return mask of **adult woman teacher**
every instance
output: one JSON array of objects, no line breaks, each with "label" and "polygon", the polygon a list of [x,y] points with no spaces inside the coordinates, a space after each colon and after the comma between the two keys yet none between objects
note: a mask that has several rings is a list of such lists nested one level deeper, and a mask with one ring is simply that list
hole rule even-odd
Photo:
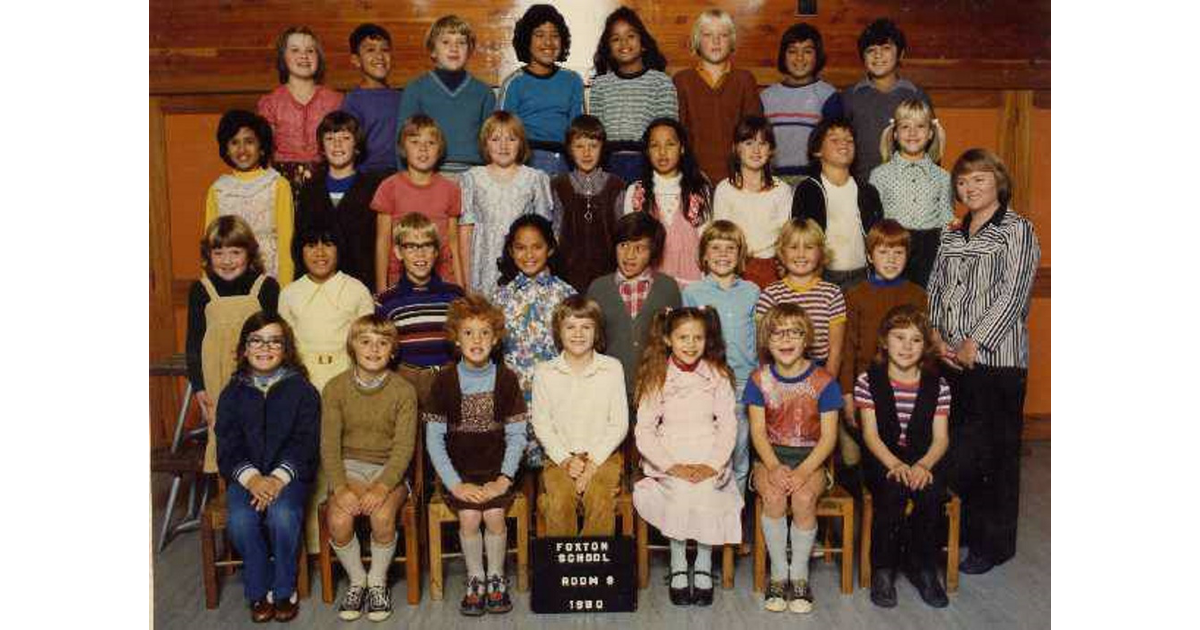
[{"label": "adult woman teacher", "polygon": [[977,148],[966,151],[955,163],[951,175],[957,198],[968,210],[960,228],[943,231],[929,286],[930,316],[941,357],[952,370],[946,375],[952,387],[951,441],[953,472],[949,481],[964,501],[963,540],[970,550],[960,565],[961,572],[980,575],[1015,555],[1018,516],[1020,449],[1028,360],[1028,319],[1032,284],[1041,252],[1032,224],[1009,207],[1012,183],[1004,165],[991,151]]}]

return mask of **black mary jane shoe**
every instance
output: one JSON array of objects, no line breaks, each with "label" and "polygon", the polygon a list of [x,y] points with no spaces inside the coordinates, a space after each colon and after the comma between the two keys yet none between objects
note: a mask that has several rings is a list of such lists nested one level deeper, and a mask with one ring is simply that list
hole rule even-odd
[{"label": "black mary jane shoe", "polygon": [[877,568],[872,575],[870,595],[871,601],[877,606],[884,608],[894,608],[897,604],[897,596],[894,583],[895,579],[895,570],[887,568]]},{"label": "black mary jane shoe", "polygon": [[669,588],[669,597],[672,604],[678,606],[687,606],[693,604],[693,597],[691,585],[680,588],[671,587],[670,583],[675,576],[681,575],[685,577],[689,575],[687,571],[672,572],[667,576],[667,580]]},{"label": "black mary jane shoe", "polygon": [[[709,588],[701,588],[693,586],[692,593],[692,601],[693,605],[701,607],[711,606],[713,602],[714,588],[710,586]],[[710,584],[715,584],[715,580],[710,572],[698,571],[693,571],[693,577],[701,575],[707,576],[710,580]]]},{"label": "black mary jane shoe", "polygon": [[968,553],[967,557],[962,560],[959,565],[959,570],[963,573],[970,575],[978,575],[986,573],[992,569],[995,565],[992,561],[985,557],[972,551]]},{"label": "black mary jane shoe", "polygon": [[909,572],[907,576],[909,580],[916,588],[922,600],[932,608],[945,608],[949,602],[946,592],[942,587],[935,570],[926,569],[918,572]]}]

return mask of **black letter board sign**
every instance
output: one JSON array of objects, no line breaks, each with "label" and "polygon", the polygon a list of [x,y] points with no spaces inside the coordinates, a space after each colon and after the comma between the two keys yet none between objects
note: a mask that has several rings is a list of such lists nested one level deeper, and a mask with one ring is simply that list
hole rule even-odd
[{"label": "black letter board sign", "polygon": [[636,610],[636,590],[634,548],[633,540],[629,537],[616,536],[612,537],[547,537],[533,540],[531,608],[536,613],[615,612],[632,612]]}]

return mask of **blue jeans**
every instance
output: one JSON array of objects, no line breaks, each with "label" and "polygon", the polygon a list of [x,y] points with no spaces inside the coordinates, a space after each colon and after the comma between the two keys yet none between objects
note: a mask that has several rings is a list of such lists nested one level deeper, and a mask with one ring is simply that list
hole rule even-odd
[{"label": "blue jeans", "polygon": [[631,151],[616,151],[609,155],[607,171],[612,174],[617,175],[628,185],[640,179],[643,175],[645,159],[643,153]]},{"label": "blue jeans", "polygon": [[296,587],[297,579],[297,557],[302,540],[306,501],[309,495],[310,484],[294,480],[285,486],[276,500],[264,512],[257,512],[251,504],[252,495],[238,483],[231,483],[227,490],[228,532],[234,546],[243,558],[244,594],[249,601],[256,601],[265,597],[268,591],[272,591],[275,602],[290,598]]},{"label": "blue jeans", "polygon": [[569,172],[569,166],[566,157],[564,153],[550,151],[539,149],[533,149],[531,158],[529,162],[529,166],[542,171],[552,178],[557,175]]},{"label": "blue jeans", "polygon": [[750,430],[746,405],[741,402],[745,385],[744,381],[739,386],[736,393],[737,399],[735,406],[735,415],[737,422],[737,436],[732,457],[732,468],[739,491],[744,497],[746,492],[748,478],[750,471]]}]

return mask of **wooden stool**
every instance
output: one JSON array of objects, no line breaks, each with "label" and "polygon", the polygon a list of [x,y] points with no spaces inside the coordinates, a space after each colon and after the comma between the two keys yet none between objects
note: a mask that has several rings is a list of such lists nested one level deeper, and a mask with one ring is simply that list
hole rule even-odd
[{"label": "wooden stool", "polygon": [[[961,514],[961,499],[947,487],[947,498],[943,509],[948,521],[946,580],[946,592],[951,593],[958,591],[959,575],[959,549]],[[870,588],[872,571],[870,556],[872,542],[873,498],[870,492],[864,486],[863,497],[863,515],[860,563],[860,588]],[[906,513],[911,510],[911,499],[906,506]]]},{"label": "wooden stool", "polygon": [[[436,482],[433,495],[428,504],[428,516],[430,568],[430,599],[439,601],[443,599],[443,562],[444,558],[461,557],[462,553],[444,553],[442,543],[442,523],[457,522],[457,514],[445,502],[443,489],[440,482]],[[529,504],[526,498],[526,493],[522,487],[513,488],[514,499],[506,513],[506,518],[515,519],[517,525],[516,548],[507,550],[517,555],[517,591],[522,592],[528,591],[529,535]]]},{"label": "wooden stool", "polygon": [[[813,548],[823,553],[827,562],[832,562],[832,553],[841,554],[841,593],[850,595],[853,591],[854,539],[854,500],[844,488],[835,484],[833,488],[825,493],[817,502],[816,517],[842,517],[842,546],[834,546],[827,535],[823,545],[818,545]],[[765,538],[762,527],[763,502],[760,496],[756,496],[754,512],[755,528],[754,562],[753,571],[754,578],[753,591],[757,593],[764,590],[766,579],[766,551]],[[789,500],[785,513],[790,513],[791,509]]]},{"label": "wooden stool", "polygon": [[[207,504],[202,515],[200,527],[200,536],[202,548],[202,575],[204,584],[206,609],[218,608],[220,586],[218,572],[218,568],[222,569],[226,575],[232,575],[234,567],[242,565],[242,560],[233,558],[232,547],[225,534],[228,515],[224,482],[222,479],[219,488],[218,496]],[[302,539],[298,553],[297,591],[299,598],[304,599],[309,595],[309,574],[307,557]],[[216,548],[216,540],[218,531],[221,535],[223,551],[222,558],[218,560]]]},{"label": "wooden stool", "polygon": [[[168,543],[179,533],[196,529],[200,523],[200,515],[207,501],[207,486],[204,482],[203,463],[207,431],[204,426],[185,432],[184,428],[193,396],[192,384],[186,380],[187,371],[185,354],[179,353],[150,364],[150,375],[173,378],[184,377],[186,385],[185,393],[176,417],[171,446],[151,449],[151,472],[171,474],[172,481],[161,524],[157,552],[162,553]],[[188,512],[180,523],[173,524],[174,507],[185,477],[193,479],[189,489]]]},{"label": "wooden stool", "polygon": [[[405,564],[407,591],[407,600],[410,605],[417,605],[420,601],[420,564],[419,541],[421,537],[420,527],[424,485],[424,443],[420,423],[418,428],[413,456],[411,460],[407,476],[411,492],[398,509],[398,524],[404,533],[404,553],[395,555],[393,562]],[[326,604],[334,602],[336,590],[333,577],[333,564],[337,559],[330,546],[332,539],[327,520],[328,498],[318,508],[319,537],[322,545],[317,559],[321,577],[322,599]],[[363,555],[364,564],[370,565],[370,553]]]}]

